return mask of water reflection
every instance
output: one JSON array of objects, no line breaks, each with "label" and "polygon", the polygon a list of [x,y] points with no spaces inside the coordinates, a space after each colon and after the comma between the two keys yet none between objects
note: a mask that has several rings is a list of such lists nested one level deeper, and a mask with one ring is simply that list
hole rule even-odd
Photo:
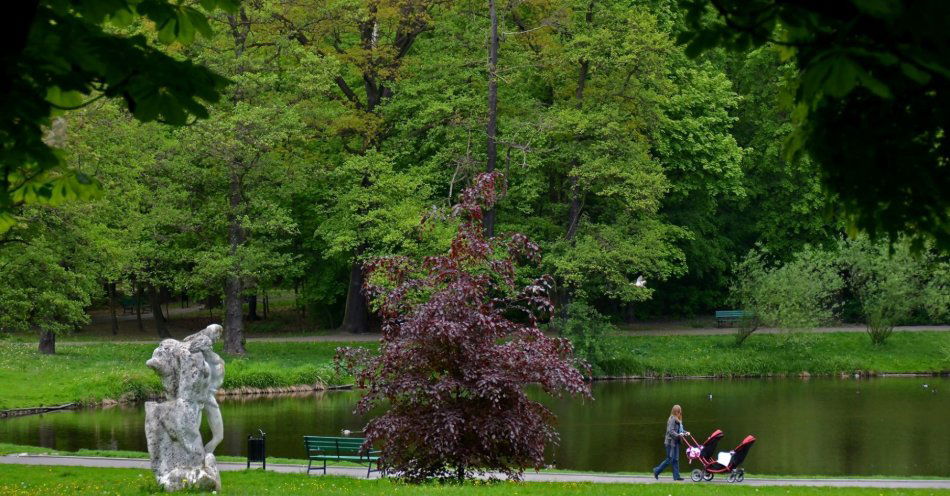
[{"label": "water reflection", "polygon": [[[541,399],[558,414],[562,445],[548,455],[558,467],[577,470],[646,471],[662,457],[662,434],[671,404],[683,405],[685,426],[700,437],[717,428],[725,430],[724,449],[736,444],[749,432],[760,438],[745,464],[751,473],[853,475],[925,475],[950,476],[950,424],[945,416],[950,409],[950,378],[890,378],[866,380],[813,379],[806,381],[795,379],[717,381],[656,381],[595,383],[595,401]],[[225,438],[218,450],[218,454],[244,455],[247,436],[261,429],[268,433],[268,453],[274,456],[299,457],[303,454],[301,435],[339,435],[344,428],[358,433],[367,421],[352,414],[359,392],[337,391],[300,396],[227,398],[221,405],[225,421]],[[139,405],[0,420],[0,441],[70,450],[85,448],[145,451],[144,412]]]}]

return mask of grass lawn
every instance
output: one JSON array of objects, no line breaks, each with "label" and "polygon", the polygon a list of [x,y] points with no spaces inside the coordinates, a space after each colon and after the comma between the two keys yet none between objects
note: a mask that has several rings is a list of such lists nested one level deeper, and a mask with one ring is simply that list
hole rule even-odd
[{"label": "grass lawn", "polygon": [[[156,346],[151,344],[109,343],[75,346],[60,346],[56,355],[40,355],[33,344],[0,342],[0,410],[13,408],[60,404],[73,402],[94,403],[106,398],[117,399],[125,395],[140,399],[162,391],[158,376],[144,365]],[[224,388],[253,387],[260,388],[322,383],[334,385],[341,384],[350,378],[338,375],[332,362],[336,348],[348,343],[328,342],[291,343],[249,343],[246,358],[228,358]]]},{"label": "grass lawn", "polygon": [[754,334],[740,347],[734,346],[734,337],[730,335],[682,336],[615,336],[608,338],[607,356],[598,364],[602,373],[609,375],[676,376],[705,375],[728,376],[747,376],[777,374],[797,374],[806,371],[813,375],[827,375],[845,372],[950,372],[950,332],[895,332],[883,346],[873,346],[865,333]]},{"label": "grass lawn", "polygon": [[[597,364],[600,372],[607,375],[682,376],[704,375],[737,376],[809,373],[813,375],[864,372],[950,372],[950,332],[898,332],[883,346],[873,346],[863,333],[802,334],[793,336],[768,334],[754,335],[740,349],[733,346],[732,336],[614,336],[607,338],[607,356]],[[94,403],[106,398],[143,398],[160,391],[159,377],[143,365],[154,349],[154,344],[104,343],[58,347],[57,355],[45,356],[37,353],[34,343],[0,342],[0,410],[75,402]],[[348,383],[350,378],[341,376],[331,364],[336,348],[347,345],[372,346],[376,343],[310,342],[248,342],[248,355],[242,359],[228,358],[224,387],[228,389],[243,387],[262,388],[321,383],[334,385]]]},{"label": "grass lawn", "polygon": [[[615,495],[661,496],[802,495],[858,496],[925,495],[947,495],[950,491],[936,490],[902,490],[846,488],[758,487],[743,485],[695,484],[690,482],[644,485],[573,483],[471,483],[463,485],[409,485],[389,480],[367,480],[328,476],[310,476],[299,474],[282,474],[253,470],[238,472],[222,472],[222,495],[256,495],[260,494],[303,495],[319,494],[323,496],[348,495],[380,496],[385,495],[487,496],[516,495],[566,496]],[[150,472],[145,470],[0,465],[0,495],[113,495],[152,494],[161,492]]]}]

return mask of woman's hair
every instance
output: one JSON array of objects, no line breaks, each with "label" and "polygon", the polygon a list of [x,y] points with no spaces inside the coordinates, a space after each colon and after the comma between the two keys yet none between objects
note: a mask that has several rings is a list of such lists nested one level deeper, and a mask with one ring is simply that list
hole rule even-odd
[{"label": "woman's hair", "polygon": [[680,405],[677,404],[672,407],[671,414],[671,416],[675,416],[675,417],[682,422],[682,409]]}]

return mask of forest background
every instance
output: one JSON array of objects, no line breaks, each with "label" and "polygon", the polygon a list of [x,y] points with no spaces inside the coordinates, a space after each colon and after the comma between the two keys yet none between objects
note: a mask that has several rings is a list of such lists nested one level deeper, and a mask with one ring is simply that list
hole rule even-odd
[{"label": "forest background", "polygon": [[[209,106],[210,116],[177,128],[133,119],[115,100],[95,100],[56,118],[44,139],[60,149],[70,172],[93,182],[79,198],[56,204],[23,204],[0,239],[0,329],[54,335],[87,324],[89,307],[131,296],[151,303],[158,334],[167,335],[160,303],[178,295],[224,308],[228,353],[243,353],[244,319],[256,317],[258,298],[276,290],[293,290],[298,311],[315,326],[362,334],[377,326],[363,292],[363,261],[387,254],[422,256],[444,252],[456,227],[448,214],[460,190],[486,168],[503,172],[505,196],[488,218],[493,232],[523,232],[542,246],[542,264],[519,275],[527,281],[545,272],[555,278],[561,319],[593,323],[700,315],[754,302],[743,294],[750,276],[792,266],[776,280],[818,282],[818,301],[835,300],[805,312],[826,320],[863,321],[869,316],[857,286],[824,277],[831,271],[845,280],[857,271],[858,253],[912,253],[873,274],[904,273],[892,289],[908,303],[895,323],[946,321],[949,295],[947,255],[927,243],[901,238],[843,241],[856,233],[808,153],[788,153],[795,131],[801,78],[788,48],[770,42],[739,51],[715,49],[687,57],[688,12],[671,0],[530,0],[496,4],[493,17],[481,2],[420,0],[394,2],[249,0],[229,11],[208,13],[209,31],[168,40],[145,19],[105,27],[111,33],[142,35],[173,58],[193,60],[230,80],[221,99]],[[497,61],[492,56],[492,20],[498,24]],[[496,85],[497,110],[485,100]]]}]

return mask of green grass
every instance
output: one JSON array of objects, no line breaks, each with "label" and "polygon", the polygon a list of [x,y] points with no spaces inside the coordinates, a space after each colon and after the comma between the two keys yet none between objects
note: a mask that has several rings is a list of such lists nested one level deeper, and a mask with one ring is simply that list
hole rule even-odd
[{"label": "green grass", "polygon": [[884,346],[874,346],[864,333],[764,334],[751,336],[742,347],[736,347],[732,335],[693,336],[611,336],[607,345],[608,356],[597,364],[605,375],[672,376],[753,376],[809,373],[813,375],[827,375],[859,372],[950,372],[950,332],[928,332],[896,332]]},{"label": "green grass", "polygon": [[[349,495],[374,496],[392,495],[447,496],[494,496],[525,495],[558,496],[621,495],[636,494],[640,496],[729,496],[754,495],[758,496],[815,495],[846,496],[947,495],[950,491],[929,489],[899,490],[852,488],[764,487],[745,485],[695,484],[690,482],[644,485],[573,483],[468,483],[464,485],[409,485],[390,480],[368,480],[329,476],[310,476],[299,474],[282,474],[252,470],[248,471],[222,473],[222,495],[257,495],[261,494],[338,496]],[[41,466],[0,465],[0,495],[120,495],[153,494],[161,492],[150,472],[145,470]]]},{"label": "green grass", "polygon": [[[23,453],[32,454],[71,456],[81,456],[115,458],[149,458],[148,452],[115,450],[102,450],[82,449],[72,452],[33,446],[4,443],[0,443],[0,455],[19,454]],[[267,457],[267,464],[287,464],[306,465],[308,460],[273,457]],[[246,462],[246,457],[221,455],[216,457],[218,461],[229,462]],[[365,467],[365,465],[345,462],[331,466],[356,466]]]},{"label": "green grass", "polygon": [[[60,346],[56,355],[48,356],[38,354],[33,344],[0,342],[0,410],[6,409],[77,402],[85,404],[96,403],[105,398],[118,399],[122,397],[141,399],[161,391],[159,377],[144,365],[155,347],[151,344],[107,343],[77,346]],[[339,342],[269,343],[247,343],[247,357],[239,359],[227,358],[227,370],[223,388],[230,389],[244,387],[262,388],[321,383],[335,385],[350,381],[335,370],[332,361],[336,348],[348,344]]]},{"label": "green grass", "polygon": [[[740,348],[734,347],[732,336],[613,336],[608,338],[608,357],[596,365],[605,375],[666,376],[725,376],[796,375],[804,371],[814,375],[862,372],[950,372],[950,332],[898,332],[883,346],[872,346],[867,337],[859,333],[835,333],[788,336],[771,334],[754,335]],[[104,343],[60,347],[55,356],[38,355],[33,343],[0,342],[0,410],[75,402],[91,404],[106,398],[143,398],[161,391],[158,377],[143,364],[151,355],[154,344]],[[248,342],[248,355],[241,359],[227,358],[227,371],[224,386],[227,390],[242,387],[265,388],[317,383],[336,385],[349,382],[350,378],[341,376],[331,364],[336,348],[345,345],[376,346],[372,343],[314,342]]]}]

